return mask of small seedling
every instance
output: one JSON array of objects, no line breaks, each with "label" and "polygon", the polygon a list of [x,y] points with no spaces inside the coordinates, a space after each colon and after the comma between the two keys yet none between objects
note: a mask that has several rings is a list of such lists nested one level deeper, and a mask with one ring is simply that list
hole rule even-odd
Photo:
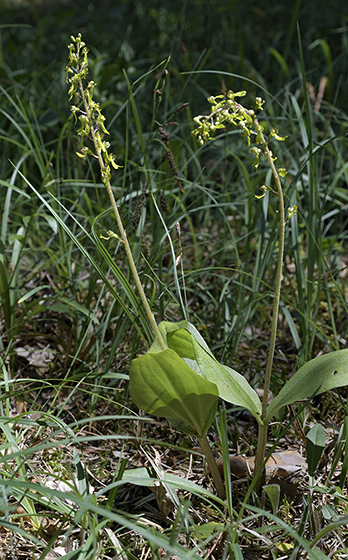
[{"label": "small seedling", "polygon": [[280,496],[280,486],[277,484],[269,484],[271,485],[266,485],[263,487],[263,491],[268,497],[271,503],[272,509],[273,514],[276,515],[278,511]]}]

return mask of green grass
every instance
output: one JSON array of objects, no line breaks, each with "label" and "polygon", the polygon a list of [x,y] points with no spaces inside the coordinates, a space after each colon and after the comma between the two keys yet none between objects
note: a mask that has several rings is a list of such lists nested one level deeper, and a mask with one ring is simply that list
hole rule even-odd
[{"label": "green grass", "polygon": [[[186,559],[204,557],[215,543],[216,558],[242,558],[245,547],[272,549],[274,559],[281,553],[271,544],[288,536],[299,558],[321,558],[319,551],[309,548],[316,535],[306,500],[297,508],[295,520],[275,517],[256,500],[247,510],[240,507],[246,491],[227,481],[227,506],[206,491],[208,483],[194,441],[154,419],[141,417],[129,398],[128,375],[129,360],[145,351],[151,340],[151,328],[132,285],[124,250],[114,239],[102,240],[115,226],[96,162],[83,162],[76,156],[77,136],[67,97],[64,76],[69,36],[81,30],[91,50],[92,74],[110,133],[111,150],[124,167],[111,179],[141,278],[157,320],[180,320],[186,316],[196,325],[218,358],[247,375],[255,387],[261,384],[267,350],[275,271],[277,212],[271,198],[254,199],[265,179],[265,168],[254,169],[243,138],[230,129],[222,132],[214,143],[199,148],[192,136],[192,116],[209,111],[205,98],[226,89],[244,89],[265,99],[264,129],[276,126],[286,139],[277,151],[278,164],[287,168],[286,206],[298,205],[298,214],[287,224],[281,316],[272,386],[274,394],[297,367],[320,352],[343,347],[347,338],[347,140],[347,33],[344,9],[329,10],[324,2],[316,3],[312,12],[304,2],[296,2],[291,13],[266,1],[260,10],[252,3],[216,2],[212,8],[196,0],[182,5],[154,1],[146,10],[142,2],[105,2],[101,11],[96,3],[82,4],[72,13],[68,3],[24,2],[20,8],[2,0],[0,71],[0,292],[1,440],[1,522],[15,548],[28,544],[28,557],[45,558],[53,547],[63,546],[67,558],[140,558],[142,552],[152,558],[178,556]],[[119,506],[129,470],[150,463],[156,479],[177,462],[178,475],[193,470],[196,487],[188,489],[181,475],[182,492],[172,490],[181,482],[164,480],[161,487],[173,497],[175,507],[166,520],[144,508],[132,513]],[[220,412],[209,435],[215,452],[227,459],[228,449],[238,444],[241,452],[253,452],[256,435],[243,436],[243,413],[233,408]],[[330,460],[347,470],[346,435],[346,400],[343,395],[326,421],[343,427]],[[339,482],[331,471],[324,485],[330,505],[340,517],[347,514],[346,498],[333,493]],[[308,81],[317,93],[321,77],[330,77],[318,112],[305,94]],[[337,521],[334,559],[347,553],[345,528]],[[308,406],[309,419],[299,412],[305,432],[316,413]],[[167,147],[174,157],[178,175],[163,156]],[[154,484],[139,470],[138,493],[141,482],[145,488]],[[283,428],[274,425],[269,436],[274,444]],[[286,410],[279,419],[286,426],[293,421]],[[49,486],[50,477],[69,486]],[[156,505],[154,492],[148,491],[147,500]],[[295,25],[299,18],[301,51]],[[323,502],[318,499],[315,510],[321,514]],[[174,265],[182,251],[182,268]],[[160,127],[170,134],[168,145]],[[34,351],[48,360],[42,365]],[[63,540],[80,551],[69,551]],[[163,462],[157,466],[154,448]],[[323,540],[323,550],[328,554],[328,540]],[[215,523],[204,533],[205,522]],[[180,222],[180,243],[175,223]],[[184,102],[191,105],[175,113]],[[219,433],[222,447],[214,444]]]}]

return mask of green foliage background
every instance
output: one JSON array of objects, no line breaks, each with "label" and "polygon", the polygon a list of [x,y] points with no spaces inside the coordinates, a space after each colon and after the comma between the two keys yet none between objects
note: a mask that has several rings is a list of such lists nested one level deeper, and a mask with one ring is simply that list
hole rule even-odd
[{"label": "green foliage background", "polygon": [[[199,67],[231,72],[250,78],[261,76],[270,90],[277,91],[284,80],[284,70],[288,83],[298,77],[299,65],[298,56],[297,21],[299,25],[308,78],[314,85],[328,70],[325,48],[320,48],[320,42],[327,42],[332,61],[331,73],[335,76],[335,66],[339,70],[344,88],[347,76],[341,73],[346,55],[346,9],[342,3],[329,4],[323,1],[297,1],[290,4],[247,0],[243,2],[217,0],[205,2],[196,0],[171,2],[151,0],[147,2],[122,0],[115,2],[104,0],[99,2],[59,1],[13,1],[1,0],[2,26],[23,24],[23,27],[2,28],[2,76],[6,75],[5,65],[20,73],[22,80],[30,79],[51,67],[47,77],[56,78],[59,65],[65,66],[67,43],[71,34],[81,33],[94,52],[107,60],[108,68],[103,75],[102,88],[114,80],[123,68],[133,73],[140,72],[154,62],[159,62],[170,55],[177,72]],[[285,66],[280,65],[276,53],[282,57]],[[334,83],[330,86],[333,94]]]},{"label": "green foliage background", "polygon": [[[243,374],[255,389],[261,385],[268,351],[279,221],[276,202],[268,191],[261,201],[254,197],[270,177],[262,163],[255,171],[244,137],[226,128],[210,145],[199,147],[192,135],[194,116],[209,112],[207,96],[247,89],[246,106],[258,95],[267,101],[261,117],[266,135],[273,126],[287,139],[276,147],[277,165],[289,171],[283,184],[286,207],[298,206],[298,213],[286,224],[285,260],[279,329],[271,388],[276,396],[290,375],[314,355],[347,346],[348,127],[348,12],[343,2],[296,0],[292,2],[214,0],[96,0],[0,0],[0,351],[1,381],[0,417],[4,446],[12,455],[0,472],[4,482],[3,506],[7,525],[17,532],[12,496],[19,498],[34,521],[39,508],[37,487],[43,496],[57,493],[56,513],[62,511],[61,532],[80,523],[59,499],[59,492],[32,481],[31,457],[45,457],[34,470],[45,478],[52,468],[63,480],[74,480],[73,468],[79,475],[80,494],[74,500],[85,518],[80,524],[95,548],[82,558],[97,558],[100,537],[115,552],[114,540],[94,529],[102,518],[134,531],[120,540],[133,551],[135,534],[143,536],[142,546],[162,546],[183,558],[195,556],[175,542],[188,518],[184,506],[166,537],[113,512],[115,497],[128,461],[121,456],[117,468],[109,454],[125,445],[128,453],[136,450],[141,432],[158,444],[159,425],[139,416],[129,396],[129,361],[151,345],[151,328],[133,287],[122,245],[106,234],[115,225],[95,160],[83,161],[75,155],[79,140],[69,104],[65,74],[70,36],[81,33],[90,50],[90,77],[96,82],[95,97],[107,119],[112,154],[123,167],[112,176],[112,183],[142,281],[157,320],[193,322],[219,361]],[[102,494],[85,494],[87,483],[79,453],[88,464],[90,452],[82,447],[91,440],[99,446],[95,477],[116,485]],[[220,416],[224,463],[239,434],[228,422],[241,412],[234,405]],[[161,425],[161,438],[171,449],[193,447],[190,439],[179,440],[175,431]],[[327,414],[345,409],[343,389],[333,405],[328,395]],[[335,453],[335,466],[345,449],[342,486],[348,469],[347,448],[342,442]],[[19,414],[21,399],[28,412],[39,412],[38,423]],[[27,436],[28,424],[46,432],[35,442]],[[322,77],[327,77],[323,100],[318,98]],[[201,558],[210,545],[197,540]],[[280,437],[280,426],[274,425],[271,438]],[[56,451],[56,466],[45,451]],[[255,433],[245,452],[255,449]],[[16,406],[16,424],[9,416]],[[143,485],[151,484],[142,474]],[[181,239],[175,225],[180,222]]]},{"label": "green foliage background", "polygon": [[[272,282],[276,210],[254,199],[264,171],[251,172],[244,143],[230,130],[215,142],[199,151],[191,139],[192,116],[208,111],[206,97],[230,90],[247,89],[251,99],[258,94],[266,98],[264,130],[275,125],[288,139],[277,158],[294,180],[286,193],[288,205],[297,203],[301,212],[287,238],[286,257],[296,266],[295,285],[289,273],[290,292],[296,311],[287,318],[297,350],[302,345],[304,360],[310,357],[317,331],[313,326],[322,305],[331,325],[329,334],[339,346],[334,317],[336,313],[345,329],[345,309],[336,310],[342,294],[331,296],[329,284],[312,287],[322,269],[320,251],[334,271],[345,265],[337,257],[343,253],[346,234],[345,153],[348,39],[346,10],[341,2],[333,7],[325,2],[300,2],[293,3],[213,1],[84,2],[74,1],[1,1],[0,73],[2,121],[0,179],[8,181],[14,171],[7,160],[17,163],[24,157],[24,176],[46,197],[46,186],[69,209],[74,208],[76,223],[65,216],[75,235],[81,225],[89,232],[93,222],[108,206],[94,161],[82,166],[75,154],[77,141],[66,93],[65,68],[70,35],[81,32],[90,49],[91,78],[97,82],[96,95],[106,116],[112,148],[120,164],[127,163],[124,174],[114,178],[127,224],[137,215],[136,204],[144,185],[157,194],[157,206],[163,195],[167,208],[166,227],[172,232],[176,220],[187,219],[191,237],[185,246],[188,297],[197,322],[209,327],[206,335],[230,361],[251,319],[260,296]],[[137,241],[133,241],[144,274],[150,274],[164,262],[170,274],[170,251],[163,247],[163,226],[150,202],[147,217],[142,216]],[[66,257],[68,248],[62,233],[49,239],[51,265],[67,280],[66,293],[81,302],[78,284]],[[311,83],[316,94],[322,77],[328,76],[321,115],[315,117],[305,108],[304,83]],[[13,204],[9,232],[14,236],[18,228],[17,216],[27,215],[33,225],[37,201],[32,198],[29,206],[22,198],[17,208]],[[159,132],[161,124],[175,120],[176,128],[167,127],[177,178],[169,161],[163,163],[164,141]],[[45,247],[52,224],[45,213],[43,225],[36,209],[36,222]],[[179,318],[163,298],[157,303],[159,317]],[[229,272],[217,278],[211,267],[233,267],[241,273],[232,283]],[[96,234],[105,232],[110,225],[107,214],[94,223]],[[164,280],[171,301],[175,300],[173,279]],[[39,250],[36,238],[30,254],[40,259],[47,249]],[[264,306],[256,323],[265,324],[269,308]],[[87,299],[82,302],[89,309],[94,296],[91,282]],[[185,182],[183,197],[179,193],[177,177]],[[160,101],[154,92],[157,83],[163,89]],[[190,107],[177,115],[175,111],[184,102]],[[142,264],[141,251],[148,255],[147,265]],[[164,84],[161,73],[165,65],[168,71]],[[80,258],[76,248],[72,250],[76,264]],[[1,188],[1,201],[5,201],[6,189]],[[91,253],[91,240],[85,239],[86,247]],[[73,187],[69,179],[83,183]],[[299,45],[297,22],[299,26],[302,54]],[[34,227],[28,239],[35,239]],[[207,282],[197,283],[203,274]],[[96,286],[97,277],[89,277]]]}]

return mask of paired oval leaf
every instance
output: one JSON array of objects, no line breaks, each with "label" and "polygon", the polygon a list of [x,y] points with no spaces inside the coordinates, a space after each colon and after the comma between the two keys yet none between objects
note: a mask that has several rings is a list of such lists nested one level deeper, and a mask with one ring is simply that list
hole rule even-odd
[{"label": "paired oval leaf", "polygon": [[[169,349],[173,350],[179,360],[177,364],[179,367],[181,358],[191,372],[196,372],[202,378],[214,384],[217,388],[220,397],[229,402],[245,408],[251,412],[261,424],[261,402],[257,394],[242,375],[227,366],[222,365],[217,361],[204,340],[194,326],[187,321],[175,322],[162,322],[159,326],[160,331]],[[263,422],[267,424],[279,409],[294,402],[311,398],[313,395],[322,393],[338,387],[348,385],[348,350],[342,350],[323,355],[310,361],[299,369],[284,386],[280,392],[271,402],[267,410],[267,415]],[[179,415],[171,417],[184,422],[192,427],[192,419],[189,419],[180,406],[176,404],[177,410],[181,410]],[[158,343],[154,341],[147,355],[167,355],[161,351]],[[164,408],[164,404],[158,405],[155,412],[137,403],[139,407],[148,412],[160,415],[158,411],[162,407],[166,412],[161,415],[168,417],[170,411]],[[182,388],[175,398],[178,402],[182,399],[186,399],[183,405],[184,409],[190,399]],[[166,363],[162,362],[161,367],[164,373]],[[181,420],[180,415],[186,416],[186,420]],[[133,383],[133,391],[137,391]],[[170,374],[174,376],[174,371]]]},{"label": "paired oval leaf", "polygon": [[[184,359],[191,368],[204,378],[216,384],[219,391],[219,396],[226,401],[242,407],[248,409],[256,418],[260,422],[262,404],[257,394],[252,388],[244,377],[230,367],[222,365],[217,361],[204,341],[198,332],[194,333],[194,327],[184,320],[180,323],[176,324],[177,328],[166,332],[166,339],[168,346],[174,350],[180,357]],[[190,325],[190,330],[186,327]],[[184,328],[180,328],[182,324]]]},{"label": "paired oval leaf", "polygon": [[[207,344],[196,328],[189,321],[183,320],[184,321],[176,322],[162,321],[158,327],[161,334],[165,342],[169,347],[168,340],[168,335],[171,335],[177,331],[184,329],[192,336],[201,347],[213,357],[213,355]],[[156,338],[149,350],[151,352],[158,352],[162,350]]]},{"label": "paired oval leaf", "polygon": [[194,434],[200,437],[204,435],[214,419],[219,395],[215,384],[205,379],[193,371],[177,353],[171,349],[160,352],[150,352],[132,361],[129,372],[131,392],[131,398],[138,407],[148,413],[182,422],[188,426]]},{"label": "paired oval leaf", "polygon": [[309,399],[314,395],[322,393],[343,386],[348,385],[348,349],[345,349],[322,355],[308,362],[297,371],[284,386],[279,393],[271,402],[267,410],[266,422],[270,420],[275,413],[281,408],[297,401]]}]

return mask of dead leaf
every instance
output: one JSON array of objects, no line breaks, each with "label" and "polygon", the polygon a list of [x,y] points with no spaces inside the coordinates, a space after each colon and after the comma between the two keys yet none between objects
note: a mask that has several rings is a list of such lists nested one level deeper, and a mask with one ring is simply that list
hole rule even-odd
[{"label": "dead leaf", "polygon": [[45,346],[40,348],[28,346],[26,347],[15,347],[16,354],[27,361],[29,365],[36,368],[38,373],[42,375],[50,370],[52,362],[55,360],[56,355],[53,351],[49,349],[49,346]]},{"label": "dead leaf", "polygon": [[163,514],[166,519],[173,509],[174,505],[170,495],[169,494],[164,485],[159,482],[160,481],[155,481],[155,488],[154,490],[159,511]]},{"label": "dead leaf", "polygon": [[61,558],[66,556],[67,554],[73,550],[73,546],[69,539],[64,543],[64,546],[58,546],[50,550],[45,557],[46,560],[56,560],[57,558]]},{"label": "dead leaf", "polygon": [[127,557],[123,552],[123,548],[117,537],[113,531],[110,528],[106,527],[104,529],[113,545],[115,548],[118,555],[116,556],[122,560],[127,560],[128,555]]},{"label": "dead leaf", "polygon": [[[262,403],[263,400],[264,394],[264,389],[260,388],[257,388],[256,391]],[[273,398],[273,394],[272,391],[268,390],[267,403],[268,404],[270,403]]]},{"label": "dead leaf", "polygon": [[[306,461],[296,450],[290,450],[277,452],[273,453],[266,463],[266,479],[273,476],[283,479],[301,470]],[[246,458],[242,456],[237,456],[229,455],[231,473],[237,478],[241,478],[249,475],[253,472],[254,466],[254,457],[250,457]],[[216,462],[220,473],[223,477],[223,459],[221,456]]]},{"label": "dead leaf", "polygon": [[280,478],[285,478],[301,470],[306,461],[296,450],[288,449],[290,450],[273,453],[266,463],[266,476],[277,476]]},{"label": "dead leaf", "polygon": [[27,410],[27,406],[25,402],[20,399],[16,399],[16,411],[17,415],[20,415],[26,412]]},{"label": "dead leaf", "polygon": [[[238,478],[242,478],[246,476],[251,473],[249,472],[247,458],[240,456],[236,456],[230,455],[229,457],[231,474]],[[221,457],[217,459],[216,463],[221,476],[224,477],[223,468],[223,458]]]}]

